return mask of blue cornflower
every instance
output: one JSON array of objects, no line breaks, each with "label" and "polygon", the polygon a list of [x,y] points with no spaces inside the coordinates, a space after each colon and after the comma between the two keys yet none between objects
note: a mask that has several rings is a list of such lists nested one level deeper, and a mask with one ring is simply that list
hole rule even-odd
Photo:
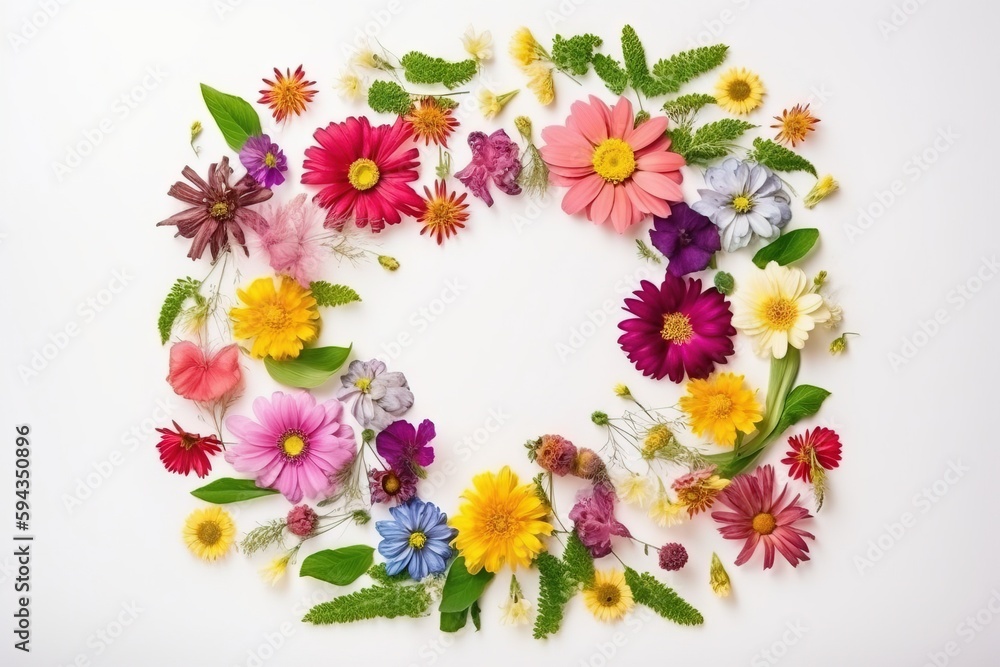
[{"label": "blue cornflower", "polygon": [[394,520],[376,522],[376,529],[383,538],[378,547],[379,553],[387,559],[387,573],[392,576],[407,569],[411,578],[418,581],[430,574],[443,573],[454,552],[450,545],[457,532],[447,525],[447,516],[436,505],[413,498],[404,504],[389,509]]}]

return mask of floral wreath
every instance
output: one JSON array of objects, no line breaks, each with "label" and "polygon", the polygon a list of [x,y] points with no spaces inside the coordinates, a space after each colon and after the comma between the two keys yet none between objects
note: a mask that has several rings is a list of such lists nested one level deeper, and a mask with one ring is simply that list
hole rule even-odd
[{"label": "floral wreath", "polygon": [[[566,122],[543,128],[537,146],[529,117],[514,118],[517,142],[503,129],[468,133],[472,161],[452,175],[449,143],[459,129],[456,100],[493,59],[492,35],[469,30],[462,40],[468,59],[453,62],[412,50],[398,59],[385,50],[362,49],[336,82],[344,98],[365,97],[371,112],[396,116],[381,125],[360,114],[316,129],[304,155],[300,180],[308,192],[287,193],[288,157],[267,133],[252,103],[202,84],[203,102],[247,173],[234,180],[229,156],[212,163],[204,177],[188,166],[168,193],[187,207],[159,223],[190,242],[188,257],[211,262],[204,278],[179,278],[168,292],[158,323],[162,344],[170,342],[168,383],[200,409],[210,434],[187,431],[176,422],[159,430],[158,454],[168,472],[207,477],[219,453],[238,475],[219,478],[191,492],[208,505],[187,517],[182,536],[193,554],[213,562],[236,548],[247,556],[277,552],[262,572],[271,583],[281,578],[307,545],[340,525],[373,523],[378,542],[317,550],[302,559],[299,573],[343,588],[367,576],[361,587],[315,606],[302,619],[315,625],[439,613],[442,631],[481,626],[480,597],[495,575],[512,570],[501,621],[531,624],[538,639],[558,631],[567,602],[578,593],[596,618],[615,622],[639,604],[680,625],[701,624],[704,617],[663,581],[690,559],[680,542],[643,542],[615,516],[618,503],[637,505],[661,528],[707,515],[723,538],[743,543],[734,565],[742,567],[762,551],[763,568],[809,561],[809,522],[822,505],[830,472],[842,457],[837,433],[822,426],[789,436],[785,472],[756,461],[798,422],[817,413],[829,391],[796,382],[805,343],[841,323],[843,310],[828,298],[826,272],[811,278],[794,265],[817,244],[818,229],[790,227],[793,189],[777,173],[798,172],[817,178],[802,203],[810,210],[839,187],[793,149],[809,138],[819,120],[801,103],[775,117],[776,138],[755,137],[747,150],[736,143],[757,126],[743,119],[762,106],[766,90],[757,75],[743,68],[727,69],[710,93],[679,93],[682,87],[723,64],[729,48],[721,44],[684,51],[648,66],[645,49],[632,26],[623,27],[620,60],[599,51],[603,40],[591,34],[554,38],[547,50],[526,27],[515,31],[508,50],[541,105],[554,104],[557,75],[576,81],[593,71],[614,96],[610,103],[595,95],[572,102]],[[543,196],[549,187],[563,188],[562,211],[623,233],[652,219],[647,241],[635,240],[640,259],[666,267],[660,284],[644,280],[625,302],[619,346],[642,375],[683,385],[686,391],[674,407],[650,409],[623,384],[614,391],[628,406],[618,417],[595,411],[590,418],[607,440],[601,448],[578,447],[557,434],[529,439],[526,458],[540,470],[524,480],[510,467],[478,473],[462,496],[451,516],[421,495],[422,482],[435,462],[435,423],[404,419],[416,400],[406,377],[378,360],[351,360],[334,398],[321,402],[309,391],[332,381],[352,354],[352,347],[319,346],[321,310],[360,302],[356,290],[321,279],[331,259],[374,260],[387,271],[398,271],[400,262],[368,248],[371,236],[401,223],[442,243],[463,230],[477,206],[493,206],[495,196]],[[265,79],[260,99],[283,131],[320,93],[301,66]],[[734,353],[737,334],[771,363],[770,379],[763,404],[741,374],[719,370]],[[281,493],[292,506],[286,515],[253,527],[241,536],[224,505]],[[251,413],[227,414],[244,392],[245,357],[287,388],[254,399]],[[641,572],[622,561],[615,544],[636,541],[667,575]],[[716,269],[716,257],[757,246],[746,280]],[[475,98],[485,119],[497,119],[518,90],[497,94],[480,85]],[[252,251],[267,261],[274,274],[243,282],[233,268]],[[583,486],[567,515],[554,507],[554,484],[568,478]],[[732,583],[719,555],[711,553],[708,582],[719,597],[729,595]],[[703,167],[705,186],[689,206],[679,186],[690,167]],[[436,154],[435,182],[418,193],[421,145]],[[526,594],[514,572],[538,570],[537,596]],[[697,124],[699,112],[713,106],[734,116]],[[828,343],[832,354],[845,352],[848,333]],[[190,127],[194,153],[202,124]],[[644,110],[661,97],[663,113]],[[793,489],[811,488],[811,503]],[[224,287],[237,282],[234,301]]]}]

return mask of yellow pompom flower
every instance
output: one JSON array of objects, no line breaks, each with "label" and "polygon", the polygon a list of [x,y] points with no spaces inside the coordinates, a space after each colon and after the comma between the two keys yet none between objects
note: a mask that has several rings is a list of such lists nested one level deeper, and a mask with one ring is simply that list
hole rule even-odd
[{"label": "yellow pompom flower", "polygon": [[756,423],[762,420],[761,405],[757,402],[754,392],[744,387],[744,376],[731,373],[720,373],[711,378],[690,380],[686,386],[688,394],[680,398],[679,406],[689,417],[692,430],[697,436],[707,435],[718,445],[731,446],[735,444],[737,430],[745,434],[752,433]]},{"label": "yellow pompom flower", "polygon": [[231,516],[228,512],[217,506],[213,506],[193,511],[187,518],[183,530],[183,538],[190,551],[200,558],[206,560],[213,561],[225,555],[235,540],[236,528]]},{"label": "yellow pompom flower", "polygon": [[738,114],[747,114],[761,105],[765,91],[764,85],[756,74],[744,68],[732,68],[721,76],[716,86],[716,98],[718,105],[731,113]]},{"label": "yellow pompom flower", "polygon": [[618,569],[608,571],[597,571],[593,582],[583,590],[583,599],[588,610],[599,620],[606,622],[611,622],[619,620],[634,607],[635,603],[632,592],[625,580],[624,574]]},{"label": "yellow pompom flower", "polygon": [[447,523],[459,532],[453,544],[465,560],[466,569],[474,575],[483,569],[494,574],[508,563],[513,569],[529,566],[536,555],[545,549],[539,535],[551,535],[554,527],[544,520],[549,510],[537,495],[532,484],[520,484],[517,475],[506,465],[499,473],[487,472],[474,476],[471,487],[460,496],[464,501],[455,515]]},{"label": "yellow pompom flower", "polygon": [[524,70],[529,77],[527,86],[533,93],[541,105],[550,105],[555,100],[555,94],[553,76],[553,69],[540,62],[536,62]]},{"label": "yellow pompom flower", "polygon": [[516,64],[522,67],[527,67],[538,60],[543,56],[547,54],[541,45],[535,38],[529,29],[524,26],[515,31],[511,41],[509,51]]},{"label": "yellow pompom flower", "polygon": [[246,307],[232,309],[230,315],[234,325],[234,337],[246,340],[253,339],[251,355],[256,358],[270,357],[279,360],[297,357],[305,344],[317,339],[319,315],[316,301],[309,290],[300,286],[298,282],[288,276],[282,276],[277,292],[271,277],[256,279],[246,290],[238,289],[236,294]]}]

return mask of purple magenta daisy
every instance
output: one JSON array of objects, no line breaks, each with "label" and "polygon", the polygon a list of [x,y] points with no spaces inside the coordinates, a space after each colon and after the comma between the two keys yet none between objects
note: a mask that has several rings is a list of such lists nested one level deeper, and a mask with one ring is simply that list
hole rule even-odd
[{"label": "purple magenta daisy", "polygon": [[239,153],[240,160],[250,176],[259,184],[267,188],[271,188],[284,182],[285,178],[282,172],[287,171],[287,160],[280,148],[266,135],[251,137],[247,139]]},{"label": "purple magenta daisy", "polygon": [[731,323],[732,315],[730,304],[718,290],[710,288],[703,292],[701,281],[666,274],[660,288],[647,281],[642,281],[640,289],[634,292],[636,299],[626,299],[624,309],[637,317],[622,321],[619,326],[625,333],[617,340],[629,359],[643,375],[661,379],[666,376],[675,383],[682,382],[686,373],[690,379],[703,379],[709,376],[717,364],[725,364],[734,351],[732,338],[737,333]]},{"label": "purple magenta daisy", "polygon": [[516,183],[521,170],[520,153],[518,145],[511,140],[504,130],[500,129],[488,135],[480,131],[471,132],[467,139],[473,154],[471,163],[455,174],[456,178],[468,188],[473,195],[485,201],[488,206],[492,206],[494,201],[489,189],[490,180],[502,191],[509,195],[517,195],[521,193],[521,187]]},{"label": "purple magenta daisy", "polygon": [[434,460],[434,449],[429,444],[436,435],[434,424],[429,420],[424,419],[417,428],[405,420],[395,421],[376,436],[376,450],[394,470],[411,470],[416,471],[431,464]]},{"label": "purple magenta daisy", "polygon": [[617,520],[614,515],[615,493],[607,484],[596,484],[590,493],[582,493],[568,516],[574,523],[574,527],[582,544],[587,547],[593,557],[598,558],[608,555],[612,551],[611,536],[632,537],[627,527]]},{"label": "purple magenta daisy", "polygon": [[405,503],[416,495],[417,479],[414,473],[408,469],[395,470],[391,468],[387,470],[371,469],[368,473],[370,496],[373,504],[381,503],[386,504],[393,502],[400,504]]},{"label": "purple magenta daisy", "polygon": [[667,273],[678,277],[705,269],[709,264],[713,254],[721,250],[721,243],[718,229],[709,218],[693,210],[686,203],[678,203],[671,206],[671,216],[664,218],[653,215],[653,227],[649,232],[652,245],[668,259]]}]

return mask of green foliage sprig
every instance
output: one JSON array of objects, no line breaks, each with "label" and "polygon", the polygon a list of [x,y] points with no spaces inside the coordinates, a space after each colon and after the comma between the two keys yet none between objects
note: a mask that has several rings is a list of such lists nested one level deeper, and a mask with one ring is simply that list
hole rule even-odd
[{"label": "green foliage sprig", "polygon": [[381,584],[380,583],[317,605],[308,611],[302,621],[318,625],[340,623],[348,623],[376,618],[417,617],[426,615],[431,603],[431,597],[422,585]]},{"label": "green foliage sprig", "polygon": [[672,150],[683,156],[688,164],[698,164],[705,165],[730,153],[734,146],[733,142],[747,131],[758,126],[738,119],[726,118],[703,125],[693,132],[689,127],[679,126],[667,131],[672,141]]},{"label": "green foliage sprig", "polygon": [[396,82],[377,80],[370,85],[368,92],[368,104],[372,110],[381,113],[394,113],[398,115],[405,115],[412,106],[412,96]]},{"label": "green foliage sprig", "polygon": [[757,137],[753,142],[753,147],[748,155],[748,159],[766,166],[775,171],[789,172],[794,171],[805,171],[817,177],[817,172],[814,166],[807,160],[791,150],[780,145],[771,140]]},{"label": "green foliage sprig", "polygon": [[565,605],[583,586],[593,581],[594,575],[593,558],[574,532],[569,537],[561,560],[548,553],[540,553],[535,562],[540,574],[540,588],[537,614],[534,627],[533,636],[538,640],[558,631],[562,620]]},{"label": "green foliage sprig", "polygon": [[693,93],[680,96],[668,101],[663,104],[663,110],[666,114],[675,124],[690,126],[694,115],[705,106],[716,103],[716,99],[713,95],[698,93]]},{"label": "green foliage sprig", "polygon": [[184,303],[191,298],[204,303],[204,298],[198,293],[202,282],[186,276],[175,281],[162,306],[158,320],[158,327],[161,339],[161,344],[165,344],[169,338],[175,322],[184,310]]},{"label": "green foliage sprig", "polygon": [[566,38],[557,34],[552,43],[551,58],[556,67],[565,72],[581,76],[586,74],[589,69],[594,53],[594,49],[601,45],[603,40],[599,37],[590,33]]},{"label": "green foliage sprig", "polygon": [[648,607],[664,618],[682,625],[699,625],[703,623],[704,619],[700,612],[679,596],[670,588],[661,583],[648,573],[640,574],[631,568],[625,567],[625,580],[632,592],[635,602]]},{"label": "green foliage sprig", "polygon": [[471,80],[478,71],[478,65],[475,60],[469,59],[457,62],[451,62],[416,51],[411,51],[403,56],[400,62],[404,70],[404,76],[408,82],[420,84],[442,84],[450,90]]},{"label": "green foliage sprig", "polygon": [[315,298],[318,306],[325,307],[333,307],[361,301],[360,297],[354,289],[344,285],[335,285],[325,281],[315,281],[310,284],[310,289],[314,298]]}]

